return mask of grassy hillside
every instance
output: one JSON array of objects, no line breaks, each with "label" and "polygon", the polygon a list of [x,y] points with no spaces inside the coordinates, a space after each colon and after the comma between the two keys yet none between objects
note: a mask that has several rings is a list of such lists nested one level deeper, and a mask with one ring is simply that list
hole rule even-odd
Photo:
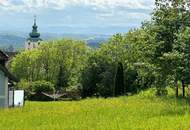
[{"label": "grassy hillside", "polygon": [[164,98],[139,96],[133,96],[131,97],[123,97],[111,99],[89,99],[81,101],[65,102],[26,102],[26,106],[23,108],[16,108],[12,109],[0,110],[0,115],[1,119],[0,124],[0,129],[4,130],[8,129],[21,130],[39,130],[48,129],[73,130],[114,130],[149,129],[154,130],[163,129],[170,130],[177,129],[184,130],[190,128],[190,105],[185,100],[179,99],[178,100],[167,97]]}]

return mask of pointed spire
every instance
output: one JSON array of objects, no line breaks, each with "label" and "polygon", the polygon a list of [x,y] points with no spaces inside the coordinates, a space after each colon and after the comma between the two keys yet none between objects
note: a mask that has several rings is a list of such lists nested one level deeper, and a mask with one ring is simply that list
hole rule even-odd
[{"label": "pointed spire", "polygon": [[36,19],[37,17],[38,16],[34,15],[34,25],[36,25]]},{"label": "pointed spire", "polygon": [[35,38],[39,39],[40,35],[40,33],[38,33],[38,27],[36,21],[36,15],[34,15],[34,25],[32,27],[32,32],[29,34],[30,38]]},{"label": "pointed spire", "polygon": [[33,32],[37,32],[38,30],[37,29],[38,27],[36,23],[36,15],[34,15],[34,23],[33,28]]}]

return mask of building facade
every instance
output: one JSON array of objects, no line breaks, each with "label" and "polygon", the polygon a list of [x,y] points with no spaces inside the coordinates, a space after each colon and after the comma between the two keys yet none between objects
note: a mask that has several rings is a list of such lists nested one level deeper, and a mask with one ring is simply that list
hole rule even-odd
[{"label": "building facade", "polygon": [[[7,62],[9,58],[8,55],[7,55],[1,51],[0,52],[0,108],[5,108],[13,105],[15,104],[11,103],[10,104],[10,100],[12,102],[13,99],[12,100],[8,99],[10,98],[9,91],[13,89],[13,85],[12,87],[13,82],[17,82],[18,80],[10,73],[6,67],[6,62]],[[10,97],[14,98],[12,96]]]},{"label": "building facade", "polygon": [[29,33],[29,38],[27,38],[25,45],[25,49],[28,50],[30,50],[38,47],[40,44],[42,40],[40,37],[40,33],[38,33],[38,27],[36,23],[36,17],[34,20],[34,25],[32,27],[32,31],[33,32]]}]

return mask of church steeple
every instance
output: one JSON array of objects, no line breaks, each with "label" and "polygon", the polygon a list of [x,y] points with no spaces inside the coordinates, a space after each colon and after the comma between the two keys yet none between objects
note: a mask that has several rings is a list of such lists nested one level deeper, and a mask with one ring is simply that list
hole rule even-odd
[{"label": "church steeple", "polygon": [[26,48],[26,49],[30,49],[35,48],[39,45],[42,40],[40,37],[40,33],[38,31],[38,27],[36,21],[36,16],[34,16],[34,23],[32,27],[32,31],[33,32],[29,33],[29,38],[27,39]]},{"label": "church steeple", "polygon": [[31,33],[28,35],[32,38],[39,38],[40,37],[40,33],[38,33],[38,27],[36,23],[36,16],[34,16],[34,25],[31,27],[33,28]]}]

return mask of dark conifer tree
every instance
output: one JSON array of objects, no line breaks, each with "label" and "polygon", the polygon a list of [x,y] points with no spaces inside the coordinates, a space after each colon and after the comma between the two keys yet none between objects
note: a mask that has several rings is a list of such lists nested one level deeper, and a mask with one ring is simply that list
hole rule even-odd
[{"label": "dark conifer tree", "polygon": [[124,74],[123,67],[122,63],[118,63],[117,70],[115,78],[115,96],[119,96],[124,95],[125,88],[124,87]]}]

